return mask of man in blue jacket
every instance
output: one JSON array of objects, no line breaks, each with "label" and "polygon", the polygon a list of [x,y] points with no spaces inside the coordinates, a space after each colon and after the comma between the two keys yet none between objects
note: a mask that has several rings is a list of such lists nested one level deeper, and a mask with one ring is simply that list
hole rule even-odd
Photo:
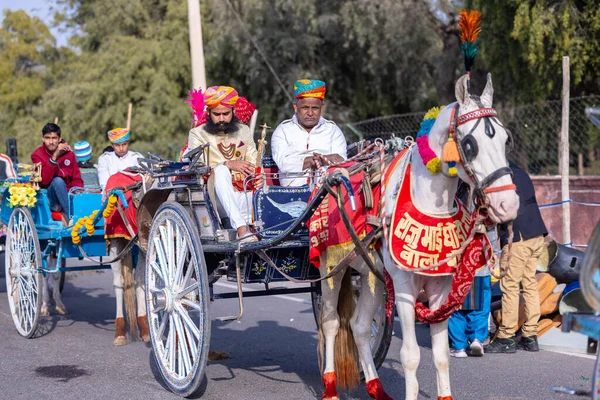
[{"label": "man in blue jacket", "polygon": [[[500,287],[503,294],[502,299],[502,319],[497,339],[485,348],[486,353],[515,353],[517,348],[528,351],[538,351],[537,333],[540,314],[540,305],[536,277],[536,262],[543,250],[544,238],[547,234],[547,230],[542,218],[536,198],[533,184],[528,174],[511,161],[509,165],[513,172],[513,178],[520,201],[517,218],[513,222],[513,231],[514,235],[511,253],[510,267],[506,276],[500,280]],[[525,304],[526,321],[522,327],[522,335],[518,344],[515,339],[515,328],[518,322],[519,296],[519,284],[522,285]],[[501,266],[505,267],[508,254],[508,233],[507,224],[500,225],[500,240],[502,248]]]}]

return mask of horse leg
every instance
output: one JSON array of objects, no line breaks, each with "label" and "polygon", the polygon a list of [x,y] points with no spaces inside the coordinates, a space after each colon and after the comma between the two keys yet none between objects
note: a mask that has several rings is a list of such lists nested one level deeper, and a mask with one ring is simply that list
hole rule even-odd
[{"label": "horse leg", "polygon": [[417,341],[415,327],[415,304],[418,291],[417,283],[421,283],[419,277],[413,273],[397,269],[391,271],[394,285],[396,305],[400,321],[403,341],[401,349],[401,361],[405,376],[405,399],[415,400],[418,398],[419,388],[416,372],[420,362],[420,349]]},{"label": "horse leg", "polygon": [[40,316],[44,317],[48,317],[49,316],[49,312],[48,307],[50,301],[50,297],[48,284],[49,274],[45,274],[42,279],[42,303],[40,312]]},{"label": "horse leg", "polygon": [[[430,325],[430,332],[432,340],[432,351],[434,364],[436,369],[437,386],[438,400],[452,400],[450,385],[449,370],[449,350],[448,327],[448,319],[440,323]],[[448,295],[451,288],[452,276],[445,276],[441,277],[429,278],[425,285],[425,289],[429,302],[429,306],[431,310],[435,310],[439,308]]]},{"label": "horse leg", "polygon": [[[339,399],[336,387],[337,385],[337,380],[335,368],[335,341],[340,325],[339,317],[337,312],[338,298],[341,287],[343,272],[341,272],[326,280],[321,281],[321,292],[322,290],[319,336],[319,357],[322,363],[323,349],[323,344],[325,347],[325,365],[322,369],[322,377],[325,389],[322,399],[332,400]],[[326,250],[321,254],[321,266],[320,271],[321,277],[325,276],[328,272],[326,265]]]},{"label": "horse leg", "polygon": [[148,329],[148,323],[146,314],[145,293],[145,252],[139,248],[138,259],[134,277],[135,281],[135,288],[137,304],[137,320],[141,338],[145,342],[150,342],[150,337]]},{"label": "horse leg", "polygon": [[[111,269],[113,273],[113,286],[115,290],[116,304],[115,335],[113,343],[114,346],[119,346],[127,344],[125,333],[125,324],[123,312],[123,287],[122,266],[121,259],[112,263],[111,264]],[[121,251],[120,240],[115,238],[110,240],[109,247],[109,254],[111,258],[115,258]]]},{"label": "horse leg", "polygon": [[[362,368],[365,378],[367,391],[371,397],[377,400],[393,400],[384,390],[377,373],[373,360],[373,356],[370,346],[373,318],[379,307],[383,306],[383,295],[385,288],[385,284],[375,277],[375,275],[369,270],[367,265],[363,262],[361,267],[355,268],[360,271],[361,285],[361,289],[359,297],[358,304],[352,319],[352,328],[359,354]],[[383,265],[379,264],[381,272],[383,270]]]},{"label": "horse leg", "polygon": [[[60,272],[48,273],[48,287],[52,293],[52,296],[55,302],[56,306],[55,308],[57,313],[61,315],[66,315],[68,312],[62,300],[62,296],[60,292],[60,287],[59,283],[60,279]],[[51,268],[55,268],[58,262],[58,259],[50,256],[48,260],[49,266]]]}]

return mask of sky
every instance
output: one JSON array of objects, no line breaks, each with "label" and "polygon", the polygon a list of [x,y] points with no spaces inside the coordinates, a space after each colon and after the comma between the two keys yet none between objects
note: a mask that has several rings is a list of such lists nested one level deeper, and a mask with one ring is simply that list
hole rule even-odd
[{"label": "sky", "polygon": [[[21,9],[26,11],[30,15],[36,16],[43,20],[46,25],[50,26],[53,16],[53,12],[51,8],[54,2],[47,0],[0,0],[0,10],[9,9],[13,11]],[[56,39],[59,46],[67,46],[68,35],[64,32],[60,32],[58,28],[49,27],[52,33]],[[0,15],[0,21],[2,21],[4,17],[3,11]]]}]

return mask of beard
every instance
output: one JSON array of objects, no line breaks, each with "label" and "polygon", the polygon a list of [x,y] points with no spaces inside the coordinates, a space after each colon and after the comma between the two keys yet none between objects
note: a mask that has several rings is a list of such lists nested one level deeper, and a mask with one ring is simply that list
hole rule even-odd
[{"label": "beard", "polygon": [[233,133],[239,130],[238,126],[239,120],[234,114],[230,122],[222,122],[215,124],[212,119],[209,115],[203,129],[208,133],[213,134],[223,133],[228,134]]}]

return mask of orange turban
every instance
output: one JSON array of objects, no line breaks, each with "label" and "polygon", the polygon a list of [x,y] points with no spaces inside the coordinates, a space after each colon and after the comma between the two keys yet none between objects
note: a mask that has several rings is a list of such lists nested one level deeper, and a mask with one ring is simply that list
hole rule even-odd
[{"label": "orange turban", "polygon": [[238,92],[234,88],[226,86],[213,86],[206,89],[204,93],[204,102],[208,108],[212,109],[220,105],[230,108],[234,107],[238,99]]}]

